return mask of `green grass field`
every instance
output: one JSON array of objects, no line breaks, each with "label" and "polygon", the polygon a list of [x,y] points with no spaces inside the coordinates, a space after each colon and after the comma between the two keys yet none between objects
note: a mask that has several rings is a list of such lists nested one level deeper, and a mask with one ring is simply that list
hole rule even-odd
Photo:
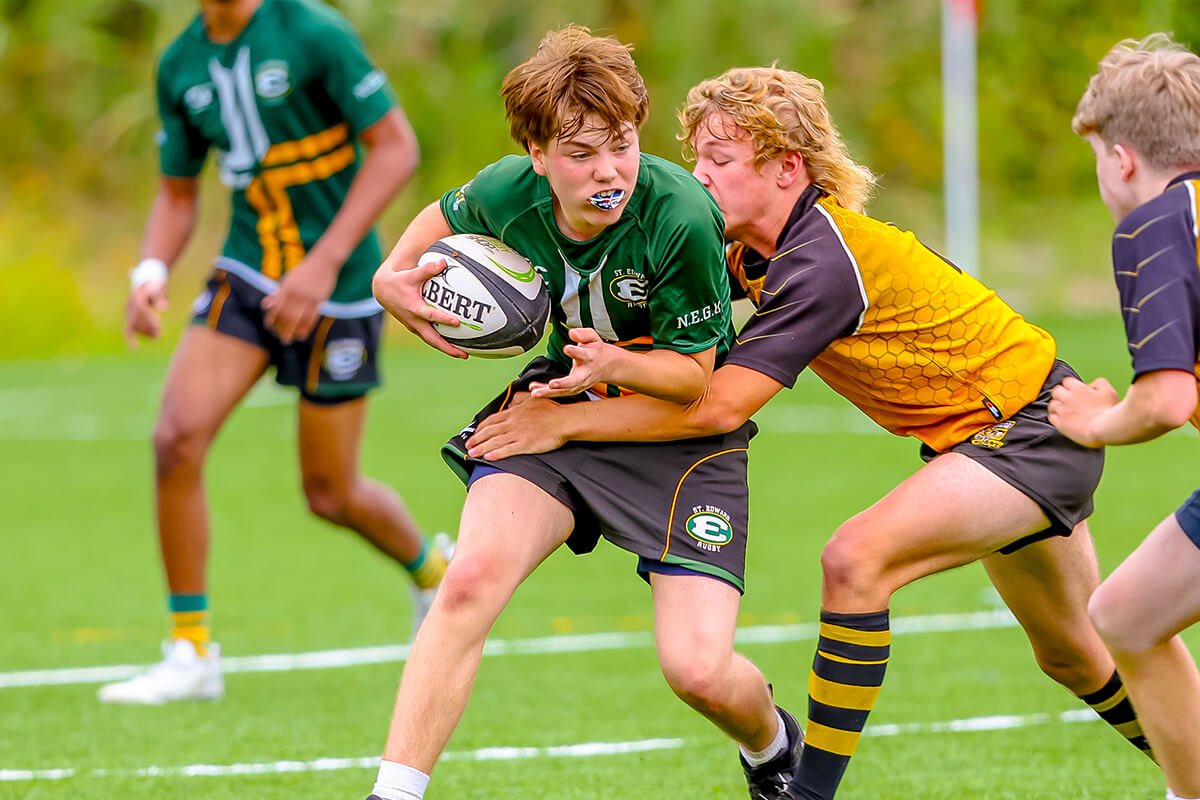
[{"label": "green grass field", "polygon": [[[234,416],[212,452],[207,475],[214,524],[210,592],[216,635],[233,665],[224,702],[147,708],[105,707],[95,701],[96,680],[63,670],[151,662],[165,630],[163,587],[151,524],[150,432],[165,364],[165,347],[119,357],[13,362],[0,365],[0,527],[4,532],[0,592],[0,798],[356,798],[367,795],[390,715],[403,649],[375,651],[381,662],[301,669],[303,657],[271,670],[242,657],[347,650],[344,660],[364,662],[365,647],[402,645],[410,636],[406,578],[358,540],[306,515],[294,455],[294,397],[265,383]],[[428,798],[744,798],[734,746],[671,695],[658,671],[651,642],[648,590],[634,574],[632,557],[605,545],[586,559],[556,553],[519,592],[497,625],[470,706],[429,791]],[[1100,722],[1061,716],[1082,706],[1037,670],[1021,631],[994,612],[998,602],[978,565],[919,581],[895,597],[896,634],[885,689],[839,795],[849,798],[1160,798],[1161,778],[1151,764]],[[765,408],[751,453],[752,520],[742,648],[773,680],[779,702],[803,715],[817,609],[820,547],[841,520],[862,509],[919,466],[916,443],[884,435],[817,381],[806,379]],[[454,530],[463,494],[436,449],[519,366],[518,362],[455,361],[414,346],[392,346],[386,359],[388,384],[374,399],[363,459],[367,472],[398,487],[428,530]],[[1092,523],[1103,568],[1109,570],[1196,486],[1194,431],[1111,452]],[[1036,320],[1058,335],[1061,353],[1087,377],[1103,373],[1122,386],[1129,378],[1120,324],[1114,316]]]}]

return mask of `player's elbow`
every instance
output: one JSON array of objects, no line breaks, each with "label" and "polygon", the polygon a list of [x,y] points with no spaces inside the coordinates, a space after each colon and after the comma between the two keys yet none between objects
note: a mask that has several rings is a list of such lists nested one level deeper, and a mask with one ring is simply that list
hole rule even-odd
[{"label": "player's elbow", "polygon": [[1196,380],[1192,374],[1179,370],[1170,370],[1153,374],[1154,381],[1137,382],[1136,386],[1146,388],[1150,390],[1143,395],[1145,412],[1152,422],[1162,429],[1171,430],[1185,425],[1195,412],[1198,398]]},{"label": "player's elbow", "polygon": [[730,405],[712,401],[712,396],[707,393],[689,406],[690,416],[696,436],[723,434],[735,430],[747,420],[739,409]]},{"label": "player's elbow", "polygon": [[1157,398],[1152,410],[1152,416],[1159,426],[1173,430],[1187,424],[1195,410],[1196,404],[1196,396],[1193,391],[1190,400],[1185,396],[1174,394]]}]

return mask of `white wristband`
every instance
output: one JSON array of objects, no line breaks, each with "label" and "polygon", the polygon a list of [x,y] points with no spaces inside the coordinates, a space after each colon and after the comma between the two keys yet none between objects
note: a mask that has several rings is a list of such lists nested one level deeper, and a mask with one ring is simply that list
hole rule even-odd
[{"label": "white wristband", "polygon": [[156,258],[146,258],[139,262],[135,268],[130,271],[131,289],[135,290],[147,283],[154,281],[165,284],[168,277],[168,268],[165,262]]}]

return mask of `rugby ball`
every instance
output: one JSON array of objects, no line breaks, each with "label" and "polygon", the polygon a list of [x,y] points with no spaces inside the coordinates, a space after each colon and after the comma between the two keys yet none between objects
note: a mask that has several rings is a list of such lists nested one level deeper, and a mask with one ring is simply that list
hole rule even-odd
[{"label": "rugby ball", "polygon": [[550,314],[550,298],[541,278],[530,262],[498,239],[474,234],[455,234],[436,241],[418,260],[419,266],[444,258],[447,269],[424,282],[422,293],[426,303],[454,314],[461,321],[458,326],[435,324],[434,328],[448,341],[469,354],[493,358],[509,357],[526,352],[536,346],[544,333]]}]

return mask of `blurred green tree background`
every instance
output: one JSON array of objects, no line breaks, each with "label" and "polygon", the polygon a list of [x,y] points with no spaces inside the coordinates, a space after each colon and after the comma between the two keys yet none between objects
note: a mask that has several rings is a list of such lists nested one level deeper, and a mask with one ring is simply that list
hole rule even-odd
[{"label": "blurred green tree background", "polygon": [[[642,148],[680,161],[673,112],[691,85],[732,65],[779,63],[824,81],[836,119],[857,158],[881,174],[883,187],[871,213],[913,230],[934,248],[943,246],[939,0],[584,0],[397,0],[336,0],[390,79],[421,140],[423,161],[417,177],[385,216],[381,228],[389,245],[415,211],[492,160],[518,149],[507,137],[497,90],[504,73],[529,55],[544,32],[573,21],[631,43],[650,90],[652,111]],[[137,257],[142,227],[157,180],[153,75],[157,55],[199,10],[194,0],[0,0],[0,319],[0,359],[117,350],[126,272]],[[1097,61],[1116,40],[1165,29],[1193,47],[1200,41],[1200,0],[982,0],[979,38],[979,85],[983,278],[1024,312],[1113,307],[1107,260],[1112,222],[1098,200],[1089,150],[1069,129],[1073,109]],[[227,215],[225,191],[208,170],[200,229],[172,280],[172,320],[177,326],[222,240]]]}]

